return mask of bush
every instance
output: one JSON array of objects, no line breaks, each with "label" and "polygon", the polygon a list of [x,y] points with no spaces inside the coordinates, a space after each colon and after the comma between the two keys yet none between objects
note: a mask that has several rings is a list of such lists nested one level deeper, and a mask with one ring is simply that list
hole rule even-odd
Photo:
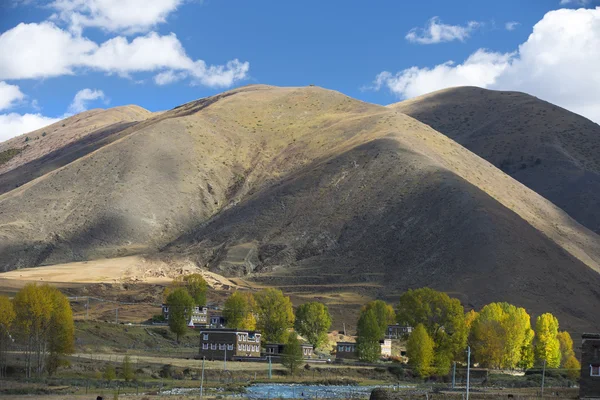
[{"label": "bush", "polygon": [[170,364],[166,364],[162,366],[160,371],[159,374],[162,378],[171,378],[174,372],[173,366]]}]

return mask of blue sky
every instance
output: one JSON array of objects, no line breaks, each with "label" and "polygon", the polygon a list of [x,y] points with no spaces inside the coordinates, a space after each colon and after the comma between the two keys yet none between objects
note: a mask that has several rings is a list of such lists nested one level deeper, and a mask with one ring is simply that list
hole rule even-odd
[{"label": "blue sky", "polygon": [[4,0],[0,9],[0,141],[67,115],[89,108],[136,104],[152,111],[168,109],[188,101],[220,92],[229,88],[252,83],[292,86],[316,84],[368,102],[387,104],[444,87],[469,84],[496,89],[522,90],[556,103],[600,122],[600,79],[595,71],[600,65],[600,2],[593,0],[530,0],[332,1],[134,0]]}]

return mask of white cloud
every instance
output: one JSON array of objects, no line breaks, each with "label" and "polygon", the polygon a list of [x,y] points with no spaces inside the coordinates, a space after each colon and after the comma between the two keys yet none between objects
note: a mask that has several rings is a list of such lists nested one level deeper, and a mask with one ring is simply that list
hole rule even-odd
[{"label": "white cloud", "polygon": [[103,91],[99,90],[86,88],[79,91],[75,96],[72,102],[69,107],[69,113],[79,113],[87,110],[87,103],[94,100],[101,99],[105,98]]},{"label": "white cloud", "polygon": [[20,90],[18,86],[14,85],[7,84],[6,82],[0,81],[0,110],[11,108],[17,102],[23,100],[25,96]]},{"label": "white cloud", "polygon": [[111,32],[120,32],[128,34],[147,32],[158,24],[166,22],[167,17],[182,4],[183,0],[55,0],[49,5],[57,12],[54,18],[68,23],[72,31],[79,34],[87,27],[96,27]]},{"label": "white cloud", "polygon": [[172,70],[168,70],[160,73],[154,76],[154,82],[158,85],[165,85],[173,83],[181,80],[187,78],[187,73],[183,72],[176,72]]},{"label": "white cloud", "polygon": [[471,85],[503,90],[516,90],[526,92],[585,116],[600,123],[600,76],[597,72],[600,61],[600,7],[593,9],[562,9],[549,12],[534,26],[533,31],[525,43],[521,44],[517,52],[504,54],[491,52],[480,49],[460,65],[449,62],[430,68],[413,67],[396,73],[383,72],[378,75],[374,83],[374,89],[385,87],[402,98],[412,97],[436,90],[454,86]]},{"label": "white cloud", "polygon": [[384,71],[376,77],[374,88],[378,90],[383,86],[404,98],[408,98],[448,87],[466,85],[487,87],[494,84],[499,75],[510,66],[514,54],[508,54],[494,53],[481,49],[470,56],[464,63],[457,65],[451,61],[436,66],[432,68],[423,68],[413,67],[394,74]]},{"label": "white cloud", "polygon": [[59,121],[61,118],[52,118],[43,116],[40,114],[25,114],[23,115],[15,113],[10,113],[8,114],[0,114],[0,142],[7,140],[15,136],[33,131],[49,125]]},{"label": "white cloud", "polygon": [[110,39],[99,45],[94,42],[63,30],[50,22],[22,24],[0,35],[0,79],[22,79],[43,78],[76,73],[78,69],[92,69],[108,73],[114,73],[124,76],[137,72],[151,72],[165,70],[187,74],[193,78],[193,82],[211,87],[227,87],[240,80],[245,79],[249,69],[249,63],[233,60],[223,65],[215,65],[207,66],[203,60],[194,60],[189,57],[175,34],[161,35],[151,32],[144,36],[139,36],[131,40],[120,36]]},{"label": "white cloud", "polygon": [[410,42],[422,44],[435,44],[443,42],[448,42],[456,40],[463,41],[470,36],[470,33],[481,26],[481,23],[474,21],[470,21],[466,26],[442,24],[438,17],[434,17],[429,20],[425,28],[414,28],[409,31],[405,37]]},{"label": "white cloud", "polygon": [[22,23],[0,35],[0,79],[26,79],[50,77],[73,74],[73,68],[82,64],[84,57],[97,49],[97,45],[88,39],[77,37],[48,22],[44,22],[39,24],[35,23],[28,24]]},{"label": "white cloud", "polygon": [[520,25],[520,23],[515,21],[509,21],[511,22],[507,22],[505,25],[506,30],[511,31],[515,30],[518,25]]},{"label": "white cloud", "polygon": [[592,1],[590,0],[561,0],[560,3],[560,5],[570,5],[568,4],[580,5],[584,6],[590,3]]}]

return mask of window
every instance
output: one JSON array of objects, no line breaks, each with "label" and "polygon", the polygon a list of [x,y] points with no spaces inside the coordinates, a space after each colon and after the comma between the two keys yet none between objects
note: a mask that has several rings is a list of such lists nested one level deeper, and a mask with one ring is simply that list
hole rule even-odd
[{"label": "window", "polygon": [[599,376],[600,378],[600,365],[590,365],[590,376]]},{"label": "window", "polygon": [[212,344],[211,345],[211,350],[215,350],[217,349],[217,345],[214,343]]},{"label": "window", "polygon": [[343,352],[344,350],[344,346],[338,346],[338,350],[339,352]]},{"label": "window", "polygon": [[234,350],[234,345],[232,344],[228,344],[227,346],[227,350]]},{"label": "window", "polygon": [[209,344],[207,343],[203,343],[202,345],[202,349],[205,350],[207,350],[209,348]]},{"label": "window", "polygon": [[351,346],[346,346],[346,350],[347,352],[351,352],[352,351]]},{"label": "window", "polygon": [[208,340],[209,336],[208,334],[204,334],[203,336],[203,340]]},{"label": "window", "polygon": [[238,344],[238,351],[242,351],[242,345],[240,344]]},{"label": "window", "polygon": [[226,347],[225,344],[219,344],[219,350],[225,350]]}]

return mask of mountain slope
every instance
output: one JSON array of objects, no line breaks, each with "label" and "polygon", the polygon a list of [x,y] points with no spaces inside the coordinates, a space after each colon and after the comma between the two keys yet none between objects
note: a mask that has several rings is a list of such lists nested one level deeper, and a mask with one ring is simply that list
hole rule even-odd
[{"label": "mountain slope", "polygon": [[427,285],[457,293],[466,304],[478,305],[491,300],[509,300],[538,312],[552,310],[574,327],[596,328],[593,316],[600,303],[600,241],[597,235],[578,224],[557,207],[440,133],[410,117],[389,108],[363,103],[334,92],[318,88],[282,88],[254,85],[186,104],[129,127],[126,135],[58,169],[0,196],[0,269],[8,269],[131,254],[150,254],[165,260],[189,259],[225,275],[244,275],[257,284],[275,285],[295,293],[348,291],[392,298],[406,288]]},{"label": "mountain slope", "polygon": [[389,106],[413,117],[451,138],[490,162],[514,178],[553,202],[582,224],[598,233],[600,232],[600,126],[578,115],[524,93],[493,91],[472,87],[460,87],[443,90]]},{"label": "mountain slope", "polygon": [[71,162],[119,138],[124,130],[149,117],[152,113],[138,106],[130,105],[105,110],[97,109],[86,111],[35,131],[24,134],[0,143],[0,194],[10,190]]}]

